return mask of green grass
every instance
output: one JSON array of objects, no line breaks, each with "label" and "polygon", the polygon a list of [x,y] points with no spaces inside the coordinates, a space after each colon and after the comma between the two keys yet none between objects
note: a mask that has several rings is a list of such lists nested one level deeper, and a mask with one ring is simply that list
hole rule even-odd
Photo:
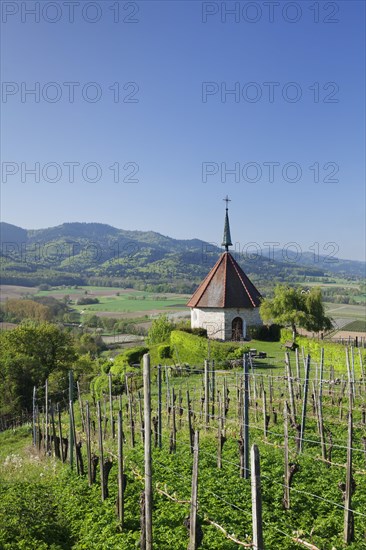
[{"label": "green grass", "polygon": [[[13,430],[11,429],[0,433],[0,483],[14,483],[26,481],[31,482],[36,482],[45,476],[52,475],[55,462],[51,461],[41,461],[32,446],[32,435],[30,426],[24,426]],[[62,465],[57,463],[58,468]]]}]

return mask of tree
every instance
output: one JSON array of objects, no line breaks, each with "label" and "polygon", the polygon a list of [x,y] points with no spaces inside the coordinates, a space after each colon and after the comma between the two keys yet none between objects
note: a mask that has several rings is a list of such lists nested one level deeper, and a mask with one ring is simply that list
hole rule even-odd
[{"label": "tree", "polygon": [[52,312],[48,306],[41,303],[37,303],[36,301],[28,299],[8,299],[4,305],[4,311],[7,319],[11,321],[20,321],[24,319],[30,319],[39,321],[43,321],[50,320],[52,316]]},{"label": "tree", "polygon": [[325,315],[324,306],[322,300],[322,294],[320,288],[313,288],[310,292],[302,293],[305,297],[305,305],[307,313],[306,321],[304,327],[307,330],[316,332],[323,331],[329,331],[332,327],[332,322],[330,318]]},{"label": "tree", "polygon": [[273,322],[285,326],[291,326],[294,339],[297,332],[297,327],[301,327],[311,331],[329,330],[332,326],[331,319],[325,315],[324,308],[322,301],[321,291],[318,287],[305,291],[298,287],[294,288],[282,285],[276,285],[274,292],[274,297],[271,299],[264,299],[260,307],[260,314],[264,322]]},{"label": "tree", "polygon": [[30,410],[33,386],[43,386],[46,379],[53,372],[63,373],[66,381],[67,370],[71,367],[76,356],[71,335],[62,330],[56,325],[46,322],[38,324],[33,322],[26,322],[11,330],[1,333],[0,338],[0,414],[15,414],[23,408]]},{"label": "tree", "polygon": [[83,325],[88,327],[95,328],[101,328],[103,325],[102,321],[100,317],[94,314],[88,314],[90,315],[85,315],[83,318]]},{"label": "tree", "polygon": [[165,342],[170,336],[171,331],[174,329],[173,323],[171,323],[166,315],[160,315],[158,318],[153,320],[151,327],[148,332],[148,335],[146,341],[148,345],[151,345]]}]

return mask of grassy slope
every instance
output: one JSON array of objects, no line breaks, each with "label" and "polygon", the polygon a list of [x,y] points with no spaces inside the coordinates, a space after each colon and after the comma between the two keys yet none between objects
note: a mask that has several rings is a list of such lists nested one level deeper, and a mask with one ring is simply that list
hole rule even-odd
[{"label": "grassy slope", "polygon": [[[137,476],[143,472],[143,457],[139,423],[137,414],[135,449],[131,449],[129,429],[125,415],[125,464],[128,481],[126,492],[126,526],[121,534],[118,529],[115,513],[116,467],[112,468],[110,479],[111,497],[102,504],[100,500],[99,474],[95,486],[89,488],[86,481],[69,472],[69,467],[44,456],[39,457],[32,451],[30,429],[25,428],[0,434],[0,548],[27,550],[112,550],[116,548],[135,549],[139,536],[139,500],[144,481]],[[290,457],[300,463],[300,472],[294,477],[293,486],[298,492],[291,492],[292,510],[286,513],[282,507],[283,452],[282,391],[286,383],[283,379],[283,365],[273,369],[274,394],[272,403],[279,415],[277,425],[272,420],[266,444],[263,435],[263,423],[260,399],[257,412],[251,407],[251,442],[259,445],[261,457],[265,547],[275,550],[297,550],[298,546],[280,531],[290,534],[302,530],[302,538],[325,550],[341,547],[343,509],[325,502],[305,495],[300,491],[311,492],[342,506],[338,483],[344,479],[343,467],[327,468],[319,459],[320,445],[306,444],[304,454],[296,458],[292,449]],[[181,500],[189,500],[192,457],[189,451],[186,415],[185,391],[189,388],[197,427],[201,427],[200,444],[199,502],[201,518],[207,515],[244,541],[251,532],[250,483],[238,477],[238,438],[235,371],[217,374],[217,388],[221,389],[225,379],[230,391],[231,404],[226,421],[226,441],[223,452],[223,470],[216,469],[217,429],[211,420],[210,428],[205,432],[200,414],[201,376],[170,378],[170,387],[183,396],[182,426],[178,433],[177,452],[169,455],[169,429],[164,406],[163,433],[163,451],[153,448],[154,488],[158,485]],[[190,505],[174,503],[155,491],[154,500],[154,540],[158,550],[187,550],[187,535],[183,523]],[[331,429],[335,443],[345,444],[347,419],[340,421],[337,406],[333,406],[324,392],[325,427]],[[235,550],[238,546],[227,540],[214,527],[204,524],[203,550]],[[354,463],[357,488],[353,501],[354,508],[362,513],[366,504],[365,476],[356,472],[364,468],[363,453],[354,452]],[[312,413],[309,399],[309,409],[306,433],[310,440],[318,441],[316,421]],[[362,548],[363,517],[355,516],[357,541],[348,548],[355,550]],[[346,453],[344,447],[333,448],[333,461],[341,465],[345,463]],[[360,448],[363,431],[357,426],[354,436],[354,447]],[[107,437],[104,450],[116,454],[116,442]],[[75,406],[77,430],[83,440],[85,436],[81,433],[77,402]],[[153,410],[156,410],[157,390],[153,382],[152,392]],[[278,344],[267,344],[267,353],[276,354]],[[93,435],[93,450],[97,453],[97,440]],[[268,374],[268,369],[260,369],[255,374]],[[263,376],[268,398],[268,378]],[[360,424],[360,413],[353,419]],[[67,434],[67,420],[65,416],[64,429]],[[164,383],[163,392],[165,405],[166,388]],[[289,434],[294,438],[294,429]]]}]

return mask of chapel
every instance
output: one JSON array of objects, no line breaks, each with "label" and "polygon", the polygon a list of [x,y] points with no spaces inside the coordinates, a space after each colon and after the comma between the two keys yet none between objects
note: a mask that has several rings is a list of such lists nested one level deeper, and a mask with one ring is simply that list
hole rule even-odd
[{"label": "chapel", "polygon": [[260,303],[262,296],[231,254],[228,248],[232,246],[228,211],[229,198],[225,197],[226,209],[223,240],[222,245],[225,249],[214,266],[192,296],[187,305],[191,310],[191,328],[205,328],[209,338],[226,341],[234,340],[238,341],[246,339],[248,335],[248,327],[262,325],[259,310]]}]

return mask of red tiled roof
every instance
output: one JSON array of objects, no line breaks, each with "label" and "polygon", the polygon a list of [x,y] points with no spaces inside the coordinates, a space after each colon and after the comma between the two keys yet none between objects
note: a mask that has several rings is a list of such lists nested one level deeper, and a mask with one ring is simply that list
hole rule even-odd
[{"label": "red tiled roof", "polygon": [[260,306],[261,295],[253,284],[229,252],[224,252],[204,280],[192,296],[186,306],[191,307],[233,308],[252,308]]}]

